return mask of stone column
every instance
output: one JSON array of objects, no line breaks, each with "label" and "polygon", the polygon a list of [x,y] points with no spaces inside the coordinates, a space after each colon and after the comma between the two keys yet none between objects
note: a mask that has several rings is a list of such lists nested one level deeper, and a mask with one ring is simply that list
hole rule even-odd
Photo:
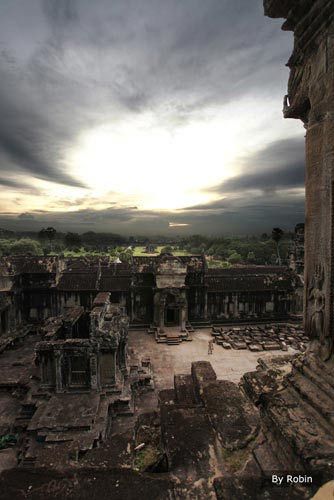
[{"label": "stone column", "polygon": [[97,356],[95,353],[91,353],[89,357],[90,371],[90,385],[93,390],[97,390],[98,388],[98,381],[97,362]]},{"label": "stone column", "polygon": [[180,308],[180,327],[182,332],[184,332],[186,329],[186,305],[184,304],[182,304]]},{"label": "stone column", "polygon": [[204,294],[204,319],[207,319],[208,315],[208,293],[206,288],[205,287]]},{"label": "stone column", "polygon": [[233,316],[236,318],[240,317],[239,316],[239,312],[238,308],[239,304],[238,295],[236,292],[233,296],[233,306],[234,304],[233,311]]},{"label": "stone column", "polygon": [[131,288],[131,305],[130,318],[132,322],[134,318],[134,292]]},{"label": "stone column", "polygon": [[164,305],[165,305],[164,301],[160,301],[159,306],[159,330],[162,334],[164,331],[164,318],[165,310]]},{"label": "stone column", "polygon": [[110,377],[110,381],[111,385],[115,385],[116,383],[116,352],[117,351],[113,350],[108,353],[108,360],[110,363],[110,372],[109,370]]},{"label": "stone column", "polygon": [[[333,354],[333,310],[334,304],[333,297],[334,275],[334,105],[332,101],[330,111],[323,116],[319,116],[320,110],[312,109],[306,137],[306,215],[305,238],[305,328],[322,360],[327,361]],[[333,54],[332,65],[334,61],[334,43],[332,49]],[[334,84],[334,79],[332,79],[332,87]],[[334,101],[334,91],[332,97]]]},{"label": "stone column", "polygon": [[55,359],[56,379],[56,392],[63,392],[63,388],[62,369],[62,365],[63,355],[61,351],[55,351]]},{"label": "stone column", "polygon": [[126,342],[122,341],[121,340],[120,349],[120,367],[123,374],[124,375],[128,374],[127,373],[127,347]]}]

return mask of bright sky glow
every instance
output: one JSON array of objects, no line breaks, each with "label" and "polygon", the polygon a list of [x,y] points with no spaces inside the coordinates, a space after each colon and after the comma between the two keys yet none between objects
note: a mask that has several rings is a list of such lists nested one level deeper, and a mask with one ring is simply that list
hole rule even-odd
[{"label": "bright sky glow", "polygon": [[221,0],[205,2],[198,0],[143,0],[136,2],[129,0],[67,1],[14,0],[0,3],[0,100],[3,119],[0,125],[0,228],[36,228],[52,225],[65,231],[105,230],[130,234],[161,234],[169,231],[221,233],[228,231],[262,231],[271,226],[296,223],[303,219],[303,198],[296,190],[304,188],[304,150],[302,125],[294,120],[283,120],[281,108],[289,71],[284,65],[291,53],[294,36],[280,30],[281,20],[269,20],[264,17],[260,2]]},{"label": "bright sky glow", "polygon": [[205,189],[234,174],[230,164],[237,150],[233,131],[224,135],[221,125],[193,123],[173,131],[154,126],[148,122],[135,121],[119,126],[105,126],[87,133],[81,139],[79,147],[72,157],[73,173],[91,188],[93,194],[102,197],[109,192],[115,192],[122,196],[124,202],[135,203],[140,209],[175,209],[199,203],[205,203],[212,199]]},{"label": "bright sky glow", "polygon": [[[71,174],[85,183],[89,188],[91,195],[107,204],[114,201],[126,204],[135,204],[139,209],[158,210],[172,210],[213,201],[218,197],[208,189],[239,173],[240,167],[240,157],[251,153],[280,134],[261,126],[264,115],[268,119],[266,112],[267,103],[257,103],[249,101],[234,105],[233,111],[231,105],[209,112],[201,121],[197,118],[173,129],[161,126],[152,115],[147,114],[113,125],[106,125],[82,134],[74,151],[70,156]],[[238,119],[243,111],[243,120]],[[255,120],[255,109],[258,116]]]}]

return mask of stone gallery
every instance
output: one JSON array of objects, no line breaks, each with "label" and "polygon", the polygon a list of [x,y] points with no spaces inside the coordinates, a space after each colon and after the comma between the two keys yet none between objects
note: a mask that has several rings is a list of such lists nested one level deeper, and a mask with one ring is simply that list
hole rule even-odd
[{"label": "stone gallery", "polygon": [[240,267],[225,269],[209,269],[203,256],[177,257],[167,254],[155,257],[134,257],[130,263],[116,263],[109,257],[62,258],[54,257],[21,257],[1,258],[0,263],[1,332],[6,333],[13,330],[22,322],[38,323],[52,316],[56,316],[69,306],[80,306],[86,311],[92,307],[98,293],[109,293],[111,301],[123,307],[132,325],[155,326],[162,332],[169,326],[185,332],[189,322],[195,326],[207,323],[241,320],[282,319],[301,312],[301,305],[298,296],[303,288],[301,275],[285,267],[266,266]]}]

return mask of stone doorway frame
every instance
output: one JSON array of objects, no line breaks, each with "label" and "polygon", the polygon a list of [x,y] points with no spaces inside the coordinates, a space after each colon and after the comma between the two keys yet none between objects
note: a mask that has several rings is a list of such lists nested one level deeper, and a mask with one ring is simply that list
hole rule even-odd
[{"label": "stone doorway frame", "polygon": [[167,317],[168,299],[172,295],[175,301],[171,303],[173,308],[178,310],[178,320],[175,326],[176,328],[180,328],[180,331],[186,331],[186,323],[188,315],[186,292],[186,289],[170,288],[164,289],[156,289],[154,297],[154,321],[160,332],[164,332],[165,326],[168,326],[166,321]]}]

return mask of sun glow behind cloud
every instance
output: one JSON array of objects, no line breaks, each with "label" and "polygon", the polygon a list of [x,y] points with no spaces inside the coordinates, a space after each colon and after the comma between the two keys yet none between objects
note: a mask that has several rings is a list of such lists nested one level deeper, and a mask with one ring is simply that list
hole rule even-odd
[{"label": "sun glow behind cloud", "polygon": [[151,112],[132,114],[82,132],[72,144],[70,150],[64,151],[63,164],[69,174],[87,187],[68,186],[39,179],[26,179],[35,191],[22,193],[12,189],[2,208],[14,212],[47,210],[51,212],[61,211],[72,212],[83,209],[100,210],[112,207],[134,207],[146,211],[178,211],[186,207],[211,203],[222,198],[222,193],[211,188],[243,173],[243,161],[274,139],[283,137],[290,125],[292,135],[296,133],[292,123],[277,122],[273,128],[267,126],[271,121],[275,122],[273,103],[265,100],[244,99],[190,115],[183,121],[177,121],[168,107]]},{"label": "sun glow behind cloud", "polygon": [[223,121],[214,118],[207,122],[194,121],[172,129],[155,124],[152,116],[145,115],[122,124],[103,126],[82,135],[75,151],[71,156],[72,174],[86,183],[95,195],[103,198],[109,192],[117,193],[125,202],[134,203],[141,209],[179,209],[190,205],[212,201],[216,195],[205,191],[209,187],[234,175],[236,170],[231,163],[238,150],[236,129],[226,127]]}]

